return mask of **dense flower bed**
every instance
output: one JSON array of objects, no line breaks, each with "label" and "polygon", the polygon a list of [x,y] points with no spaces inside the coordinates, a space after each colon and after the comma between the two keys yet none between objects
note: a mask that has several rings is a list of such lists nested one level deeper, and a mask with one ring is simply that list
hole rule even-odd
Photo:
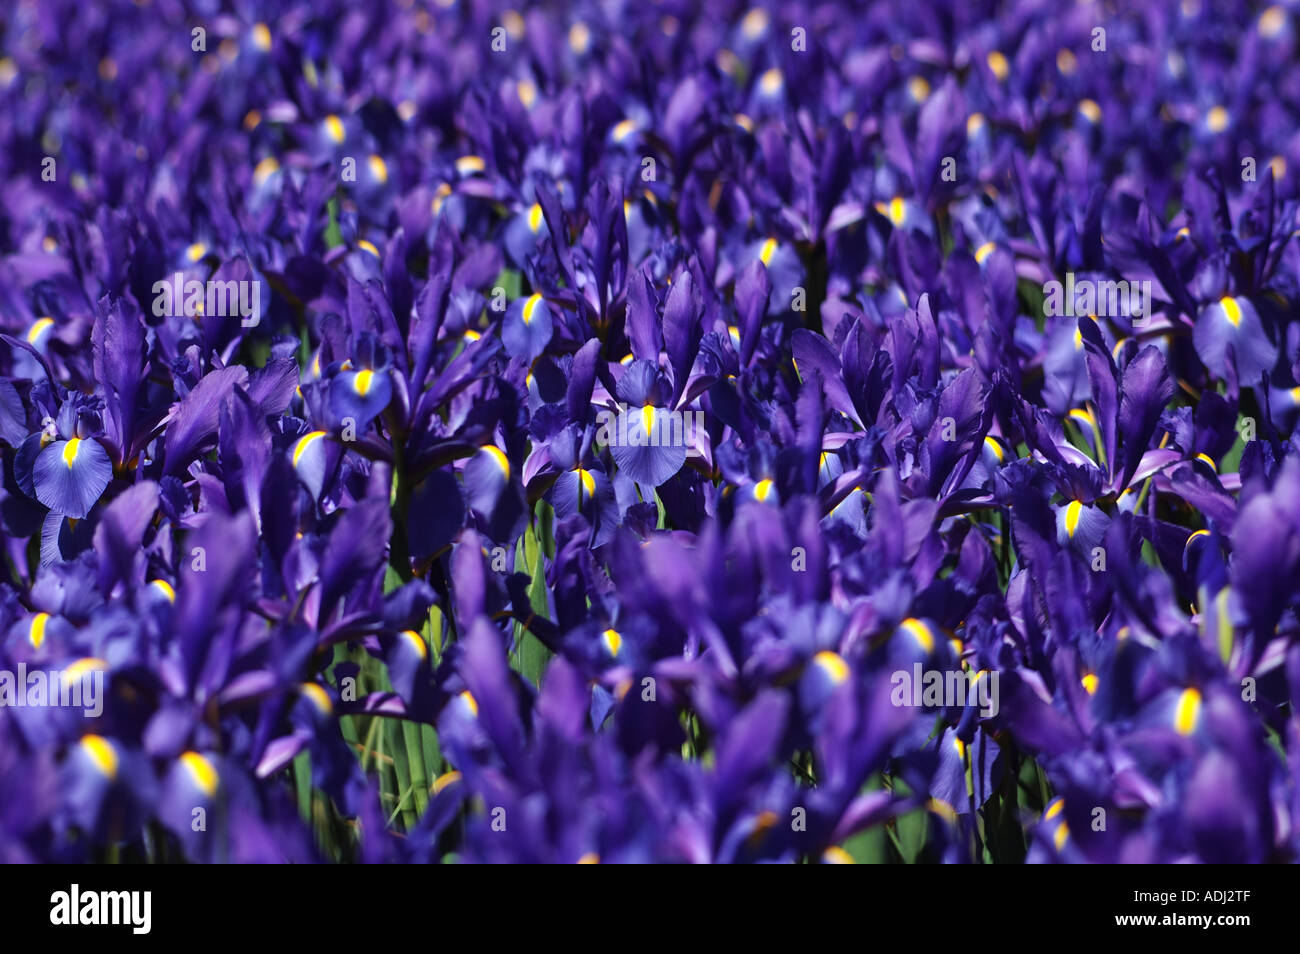
[{"label": "dense flower bed", "polygon": [[1300,164],[1295,13],[1236,2],[1078,3],[640,3],[245,3],[32,1],[0,13],[0,455],[0,861],[1295,861],[1300,827],[1300,335],[1295,183]]}]

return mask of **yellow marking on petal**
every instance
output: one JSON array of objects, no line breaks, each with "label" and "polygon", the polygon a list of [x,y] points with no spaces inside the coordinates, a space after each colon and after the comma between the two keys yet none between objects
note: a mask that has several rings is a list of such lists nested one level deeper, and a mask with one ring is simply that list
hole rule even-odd
[{"label": "yellow marking on petal", "polygon": [[388,179],[388,170],[385,160],[379,155],[371,154],[368,159],[368,163],[372,176],[381,184],[386,183]]},{"label": "yellow marking on petal", "polygon": [[84,657],[65,667],[64,672],[65,679],[80,677],[83,673],[108,668],[108,663],[104,660],[97,657]]},{"label": "yellow marking on petal", "polygon": [[935,643],[933,635],[926,623],[916,618],[907,618],[899,626],[914,638],[927,654],[933,651]]},{"label": "yellow marking on petal", "polygon": [[1073,341],[1075,350],[1083,350],[1083,338],[1081,330],[1077,326],[1073,335]]},{"label": "yellow marking on petal", "polygon": [[76,459],[81,439],[74,437],[68,440],[62,453],[62,457],[68,469],[72,468]]},{"label": "yellow marking on petal", "polygon": [[568,32],[568,42],[571,49],[576,55],[582,55],[586,53],[590,45],[591,33],[590,29],[582,20],[572,24]]},{"label": "yellow marking on petal", "polygon": [[403,630],[398,635],[405,640],[416,652],[423,659],[428,659],[428,648],[426,644],[419,634],[412,630]]},{"label": "yellow marking on petal", "polygon": [[628,118],[620,121],[613,128],[611,134],[614,141],[620,143],[631,134],[636,131],[637,127],[634,120]]},{"label": "yellow marking on petal", "polygon": [[999,82],[1004,81],[1009,74],[1009,63],[1005,55],[1001,52],[997,50],[992,50],[987,54],[986,59],[988,66]]},{"label": "yellow marking on petal", "polygon": [[609,628],[602,632],[602,640],[605,647],[611,656],[618,657],[622,644],[622,637],[615,629]]},{"label": "yellow marking on petal", "polygon": [[155,588],[164,595],[168,602],[175,603],[176,595],[173,586],[166,580],[160,578],[150,581],[150,586]]},{"label": "yellow marking on petal", "polygon": [[829,846],[823,853],[821,857],[824,864],[854,864],[856,863],[850,854],[844,848],[837,846]]},{"label": "yellow marking on petal", "polygon": [[759,258],[764,265],[768,265],[777,247],[777,239],[769,237],[764,242],[760,249]]},{"label": "yellow marking on petal", "polygon": [[1057,798],[1052,801],[1047,808],[1044,814],[1045,819],[1050,820],[1061,814],[1064,808],[1064,802],[1063,798]]},{"label": "yellow marking on petal", "polygon": [[30,643],[34,648],[39,649],[45,640],[46,629],[50,614],[43,612],[39,612],[33,617],[30,625],[28,637]]},{"label": "yellow marking on petal", "polygon": [[1083,504],[1079,501],[1071,501],[1067,506],[1064,519],[1067,536],[1072,538],[1076,532],[1083,507]]},{"label": "yellow marking on petal", "polygon": [[645,435],[652,435],[657,409],[654,405],[646,405],[641,409],[642,423],[643,431]]},{"label": "yellow marking on petal", "polygon": [[984,115],[977,111],[969,116],[966,123],[966,130],[968,138],[973,137],[979,133],[983,128],[986,121]]},{"label": "yellow marking on petal", "polygon": [[275,157],[269,156],[260,161],[255,168],[253,176],[255,185],[260,186],[264,184],[268,179],[278,171],[280,167],[278,161]]},{"label": "yellow marking on petal", "polygon": [[1053,837],[1054,845],[1058,851],[1062,850],[1069,837],[1068,825],[1064,821],[1056,831]]},{"label": "yellow marking on petal", "polygon": [[907,86],[909,95],[914,102],[922,103],[929,97],[931,89],[930,85],[924,77],[919,76],[915,76],[909,79]]},{"label": "yellow marking on petal", "polygon": [[1286,176],[1287,164],[1284,157],[1280,156],[1274,156],[1268,164],[1272,171],[1275,180],[1281,180]]},{"label": "yellow marking on petal", "polygon": [[522,311],[522,318],[526,326],[530,324],[533,319],[534,312],[543,299],[543,296],[539,293],[533,293],[525,302]]},{"label": "yellow marking on petal", "polygon": [[817,653],[813,658],[813,663],[827,673],[833,683],[837,685],[844,683],[849,675],[849,667],[847,663],[838,653],[828,650],[824,650]]},{"label": "yellow marking on petal", "polygon": [[452,770],[438,777],[433,783],[431,787],[431,792],[436,795],[440,793],[449,786],[459,781],[463,777],[460,771]]},{"label": "yellow marking on petal", "polygon": [[367,396],[373,385],[374,373],[371,369],[364,369],[356,373],[353,382],[353,389],[359,396],[363,397]]},{"label": "yellow marking on petal", "polygon": [[1226,296],[1220,299],[1220,305],[1229,323],[1235,327],[1239,327],[1242,319],[1242,312],[1239,304],[1236,299],[1230,296]]},{"label": "yellow marking on petal", "polygon": [[957,820],[957,814],[954,808],[946,801],[932,797],[927,801],[926,806],[929,811],[941,817],[950,824],[955,824]]},{"label": "yellow marking on petal", "polygon": [[959,757],[964,762],[966,758],[966,745],[963,740],[958,737],[954,736],[953,741],[954,747]]},{"label": "yellow marking on petal", "polygon": [[888,217],[895,226],[901,226],[905,220],[906,214],[906,204],[903,198],[895,196],[890,202],[888,208]]},{"label": "yellow marking on petal", "polygon": [[209,797],[215,794],[218,783],[218,774],[213,765],[202,755],[194,751],[186,751],[180,758],[181,763],[186,767],[196,785]]},{"label": "yellow marking on petal", "polygon": [[50,317],[43,317],[36,320],[28,330],[26,335],[26,339],[30,344],[34,344],[43,333],[54,325],[54,320]]},{"label": "yellow marking on petal", "polygon": [[534,203],[530,208],[527,214],[528,226],[533,233],[537,233],[544,221],[543,210],[539,203]]},{"label": "yellow marking on petal", "polygon": [[1101,106],[1094,100],[1089,98],[1081,101],[1078,105],[1078,111],[1090,122],[1094,125],[1100,123],[1102,115]]},{"label": "yellow marking on petal", "polygon": [[1065,75],[1070,75],[1074,74],[1077,68],[1077,59],[1072,51],[1068,49],[1063,48],[1058,51],[1056,58],[1056,64],[1059,72]]},{"label": "yellow marking on petal", "polygon": [[594,496],[595,490],[595,482],[594,477],[591,472],[581,468],[577,468],[577,472],[582,492],[588,497]]},{"label": "yellow marking on petal", "polygon": [[753,40],[757,39],[765,33],[769,24],[769,16],[766,10],[755,6],[749,10],[741,21],[741,30],[746,39]]},{"label": "yellow marking on petal", "polygon": [[1072,419],[1088,425],[1093,428],[1094,422],[1091,414],[1085,409],[1080,409],[1076,408],[1069,411],[1068,416]]},{"label": "yellow marking on petal", "polygon": [[462,336],[468,341],[473,342],[480,340],[481,334],[477,331],[473,329],[467,329]]},{"label": "yellow marking on petal", "polygon": [[324,715],[332,715],[334,710],[332,700],[324,688],[315,682],[307,682],[300,685],[300,693],[308,698],[317,709]]},{"label": "yellow marking on petal", "polygon": [[576,864],[583,865],[592,865],[600,863],[600,855],[595,852],[586,852],[577,860]]},{"label": "yellow marking on petal", "polygon": [[780,92],[783,87],[784,83],[783,75],[780,69],[776,67],[772,67],[765,71],[761,76],[759,82],[759,88],[761,93],[766,96],[774,96]]},{"label": "yellow marking on petal", "polygon": [[1292,401],[1298,405],[1300,405],[1300,386],[1291,388],[1288,393]]},{"label": "yellow marking on petal", "polygon": [[477,702],[473,695],[467,690],[460,692],[458,697],[465,705],[473,716],[477,717],[479,710]]},{"label": "yellow marking on petal", "polygon": [[357,243],[359,248],[367,252],[376,258],[381,258],[379,251],[373,243],[365,239],[360,239]]},{"label": "yellow marking on petal", "polygon": [[1088,695],[1094,695],[1098,686],[1099,680],[1097,675],[1092,673],[1087,673],[1081,678],[1081,683]]},{"label": "yellow marking on petal", "polygon": [[1197,453],[1194,457],[1208,464],[1217,474],[1217,465],[1214,460],[1204,453]]},{"label": "yellow marking on petal", "polygon": [[1202,705],[1202,695],[1197,689],[1189,687],[1182,692],[1178,700],[1175,711],[1175,729],[1180,735],[1187,736],[1193,732],[1198,722]]},{"label": "yellow marking on petal", "polygon": [[986,241],[977,249],[974,256],[978,264],[983,265],[996,248],[996,244],[992,241]]},{"label": "yellow marking on petal", "polygon": [[1264,37],[1273,38],[1279,35],[1286,26],[1287,16],[1285,9],[1279,5],[1272,5],[1261,14],[1258,26],[1259,31]]},{"label": "yellow marking on petal", "polygon": [[525,29],[525,22],[523,18],[517,11],[511,10],[506,10],[501,17],[501,24],[506,30],[511,40],[519,40],[523,37]]},{"label": "yellow marking on petal", "polygon": [[1227,128],[1229,121],[1229,115],[1227,110],[1222,106],[1216,104],[1208,113],[1206,119],[1207,127],[1211,132],[1216,134],[1220,133]]},{"label": "yellow marking on petal", "polygon": [[984,443],[992,452],[1000,463],[1005,460],[1005,454],[999,442],[991,436],[986,435],[984,439]]},{"label": "yellow marking on petal", "polygon": [[408,99],[403,99],[395,109],[400,119],[404,122],[409,122],[418,113],[418,105],[414,100]]},{"label": "yellow marking on petal", "polygon": [[464,176],[483,172],[485,168],[485,162],[482,157],[475,155],[466,155],[456,160],[455,167],[459,175]]},{"label": "yellow marking on petal", "polygon": [[111,781],[116,779],[119,765],[119,757],[113,744],[101,736],[93,734],[89,734],[81,738],[80,745],[83,751],[88,756],[99,771]]},{"label": "yellow marking on petal", "polygon": [[309,433],[300,438],[296,444],[292,456],[292,463],[294,467],[298,466],[300,459],[309,446],[325,436],[326,432],[322,430],[318,430]]},{"label": "yellow marking on petal", "polygon": [[510,464],[508,459],[504,452],[494,445],[486,445],[481,449],[485,452],[495,461],[498,467],[506,478],[509,479],[510,473]]},{"label": "yellow marking on petal", "polygon": [[754,499],[760,502],[765,502],[771,494],[774,486],[773,481],[767,477],[755,483],[753,491]]},{"label": "yellow marking on petal", "polygon": [[204,257],[208,251],[208,247],[203,243],[197,242],[190,245],[187,249],[185,254],[187,259],[192,263],[196,263]]},{"label": "yellow marking on petal", "polygon": [[252,36],[254,44],[257,48],[265,52],[270,50],[272,45],[272,35],[266,23],[260,22],[254,25],[252,32]]},{"label": "yellow marking on petal", "polygon": [[344,125],[339,116],[330,113],[325,120],[325,126],[327,134],[335,143],[342,143],[345,139],[345,130]]},{"label": "yellow marking on petal", "polygon": [[535,83],[528,79],[520,80],[516,85],[516,92],[519,99],[526,109],[532,109],[535,104],[538,97],[538,91]]}]

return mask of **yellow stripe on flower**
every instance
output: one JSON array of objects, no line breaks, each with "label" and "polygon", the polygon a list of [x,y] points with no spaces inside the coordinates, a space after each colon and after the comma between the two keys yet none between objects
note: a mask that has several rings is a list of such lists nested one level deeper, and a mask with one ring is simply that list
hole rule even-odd
[{"label": "yellow stripe on flower", "polygon": [[595,483],[594,476],[588,471],[582,468],[577,468],[576,471],[579,479],[581,491],[588,497],[594,496],[595,490]]},{"label": "yellow stripe on flower", "polygon": [[741,30],[746,39],[754,40],[760,37],[768,29],[769,17],[767,11],[759,7],[754,7],[749,10],[741,21]]},{"label": "yellow stripe on flower", "polygon": [[260,186],[264,184],[267,180],[280,169],[278,161],[275,157],[269,156],[261,160],[255,168],[253,176],[255,185]]},{"label": "yellow stripe on flower", "polygon": [[988,66],[1000,83],[1005,80],[1009,74],[1009,63],[1005,55],[1001,52],[997,50],[992,50],[987,54],[986,59]]},{"label": "yellow stripe on flower", "polygon": [[657,408],[652,405],[645,405],[641,410],[643,433],[648,436],[652,434],[655,418]]},{"label": "yellow stripe on flower", "polygon": [[1198,722],[1202,706],[1202,695],[1197,689],[1190,687],[1182,692],[1176,705],[1174,722],[1176,731],[1181,735],[1186,736],[1193,732]]},{"label": "yellow stripe on flower", "polygon": [[1222,105],[1217,105],[1209,110],[1206,119],[1208,129],[1213,133],[1217,134],[1222,132],[1229,125],[1229,113]]},{"label": "yellow stripe on flower", "polygon": [[1051,802],[1045,811],[1044,818],[1050,820],[1061,814],[1064,808],[1064,802],[1063,798],[1057,798]]},{"label": "yellow stripe on flower", "polygon": [[264,52],[269,51],[272,45],[272,36],[267,24],[260,22],[254,25],[252,32],[253,43],[256,47]]},{"label": "yellow stripe on flower", "polygon": [[482,157],[475,155],[466,155],[456,160],[455,167],[459,175],[464,176],[483,172],[485,168],[485,162]]},{"label": "yellow stripe on flower", "polygon": [[292,464],[297,467],[302,456],[307,449],[314,443],[325,436],[326,431],[318,430],[309,433],[300,438],[296,444],[292,456]]},{"label": "yellow stripe on flower", "polygon": [[984,439],[984,443],[992,452],[1000,463],[1005,460],[1005,454],[999,442],[990,435],[986,435]]},{"label": "yellow stripe on flower", "polygon": [[368,163],[372,176],[382,184],[387,182],[388,178],[388,170],[385,160],[379,155],[372,154],[368,159]]},{"label": "yellow stripe on flower", "polygon": [[202,755],[194,751],[186,751],[179,759],[189,772],[194,782],[204,794],[210,797],[215,794],[218,783],[218,773],[211,763]]},{"label": "yellow stripe on flower", "polygon": [[577,21],[571,25],[568,34],[568,42],[571,49],[576,55],[582,55],[586,53],[590,45],[591,33],[590,29],[583,21]]},{"label": "yellow stripe on flower", "polygon": [[344,126],[341,120],[337,115],[331,114],[325,118],[325,126],[328,136],[336,143],[342,143],[345,138],[345,131]]},{"label": "yellow stripe on flower", "polygon": [[526,326],[533,320],[534,311],[543,300],[543,296],[539,293],[535,292],[526,300],[522,310],[522,318]]},{"label": "yellow stripe on flower", "polygon": [[106,739],[98,735],[88,734],[81,739],[80,745],[83,752],[87,755],[98,770],[111,781],[116,779],[119,765],[119,758],[113,744]]},{"label": "yellow stripe on flower", "polygon": [[1087,673],[1081,678],[1081,683],[1088,695],[1094,695],[1097,689],[1099,681],[1098,676],[1092,673]]},{"label": "yellow stripe on flower", "polygon": [[459,781],[463,777],[459,771],[453,770],[438,777],[433,783],[431,787],[431,792],[436,795],[452,784]]},{"label": "yellow stripe on flower", "polygon": [[618,656],[623,642],[620,634],[614,628],[610,628],[603,631],[601,638],[604,645],[611,656]]},{"label": "yellow stripe on flower", "polygon": [[765,266],[769,264],[778,244],[776,239],[769,237],[764,242],[760,249],[759,256],[760,260]]},{"label": "yellow stripe on flower", "polygon": [[477,717],[479,709],[477,702],[473,695],[467,690],[460,692],[458,697],[465,705],[469,710],[471,715]]},{"label": "yellow stripe on flower", "polygon": [[374,377],[374,372],[370,369],[362,369],[356,373],[353,382],[353,389],[359,396],[363,397],[367,396],[373,385]]},{"label": "yellow stripe on flower", "polygon": [[1083,506],[1081,502],[1077,501],[1071,501],[1066,508],[1065,519],[1065,528],[1068,536],[1072,538],[1076,532]]},{"label": "yellow stripe on flower", "polygon": [[46,628],[50,615],[45,612],[39,612],[31,620],[28,637],[30,643],[34,648],[39,649],[45,640]]},{"label": "yellow stripe on flower", "polygon": [[155,579],[150,581],[150,585],[158,590],[166,597],[168,601],[174,603],[176,596],[174,589],[170,583],[163,579]]},{"label": "yellow stripe on flower", "polygon": [[592,865],[600,863],[600,855],[595,852],[586,852],[577,860],[576,864],[581,865]]},{"label": "yellow stripe on flower", "polygon": [[1217,465],[1213,459],[1204,453],[1197,453],[1195,458],[1204,462],[1217,472]]},{"label": "yellow stripe on flower", "polygon": [[376,258],[381,258],[379,251],[373,243],[365,239],[360,239],[357,243],[359,248],[367,252]]},{"label": "yellow stripe on flower", "polygon": [[1239,304],[1232,296],[1226,296],[1220,299],[1220,305],[1224,312],[1226,319],[1235,327],[1239,327],[1242,319],[1242,312]]},{"label": "yellow stripe on flower", "polygon": [[981,112],[976,112],[967,117],[966,127],[967,137],[970,138],[978,134],[983,128],[986,121],[984,116]]},{"label": "yellow stripe on flower", "polygon": [[539,203],[534,203],[529,210],[527,214],[527,219],[529,228],[533,233],[537,233],[540,229],[543,222],[543,210]]},{"label": "yellow stripe on flower", "polygon": [[62,453],[63,459],[68,469],[72,468],[76,459],[81,439],[74,437],[68,440]]},{"label": "yellow stripe on flower", "polygon": [[79,678],[83,673],[96,670],[107,669],[109,664],[103,659],[96,657],[84,657],[75,661],[64,669],[65,680]]},{"label": "yellow stripe on flower", "polygon": [[26,334],[26,340],[31,344],[35,344],[38,338],[48,329],[54,325],[54,320],[49,317],[43,317],[36,320]]},{"label": "yellow stripe on flower", "polygon": [[773,67],[765,71],[761,76],[759,82],[759,88],[762,93],[767,96],[773,96],[780,92],[784,84],[783,75],[779,68]]},{"label": "yellow stripe on flower", "polygon": [[187,249],[185,254],[187,259],[192,263],[196,263],[206,255],[208,250],[206,244],[197,242],[190,245]]},{"label": "yellow stripe on flower", "polygon": [[839,685],[846,681],[849,675],[849,667],[846,661],[837,653],[829,650],[824,650],[817,653],[813,658],[813,663],[825,672],[834,684]]},{"label": "yellow stripe on flower", "polygon": [[333,704],[329,695],[322,686],[314,682],[305,682],[300,685],[300,691],[303,696],[307,697],[322,714],[329,715],[333,714]]},{"label": "yellow stripe on flower", "polygon": [[1270,38],[1278,36],[1286,26],[1287,16],[1285,9],[1280,5],[1272,5],[1261,14],[1258,25],[1259,32],[1264,36]]},{"label": "yellow stripe on flower", "polygon": [[614,141],[620,143],[630,135],[636,131],[637,127],[634,120],[628,118],[620,121],[611,129],[611,135]]},{"label": "yellow stripe on flower", "polygon": [[416,652],[423,659],[427,659],[428,655],[428,648],[426,644],[419,634],[412,630],[403,630],[400,635]]},{"label": "yellow stripe on flower", "polygon": [[755,483],[753,493],[755,500],[761,502],[765,502],[771,494],[773,487],[773,481],[767,477]]},{"label": "yellow stripe on flower", "polygon": [[854,864],[856,863],[850,854],[844,849],[838,846],[829,846],[822,854],[821,859],[823,864]]},{"label": "yellow stripe on flower", "polygon": [[485,452],[494,460],[504,476],[509,480],[510,472],[510,464],[508,459],[504,452],[494,445],[486,445],[481,449]]},{"label": "yellow stripe on flower", "polygon": [[983,265],[996,248],[996,244],[991,241],[986,241],[975,251],[974,256],[978,264]]},{"label": "yellow stripe on flower", "polygon": [[1095,100],[1089,99],[1083,99],[1078,105],[1078,111],[1091,123],[1095,125],[1100,123],[1102,115],[1101,107]]},{"label": "yellow stripe on flower", "polygon": [[901,628],[910,634],[927,653],[932,652],[935,644],[934,637],[926,623],[916,618],[907,618],[900,624]]},{"label": "yellow stripe on flower", "polygon": [[1053,837],[1054,846],[1058,851],[1062,850],[1069,837],[1068,825],[1063,822],[1056,831]]}]

